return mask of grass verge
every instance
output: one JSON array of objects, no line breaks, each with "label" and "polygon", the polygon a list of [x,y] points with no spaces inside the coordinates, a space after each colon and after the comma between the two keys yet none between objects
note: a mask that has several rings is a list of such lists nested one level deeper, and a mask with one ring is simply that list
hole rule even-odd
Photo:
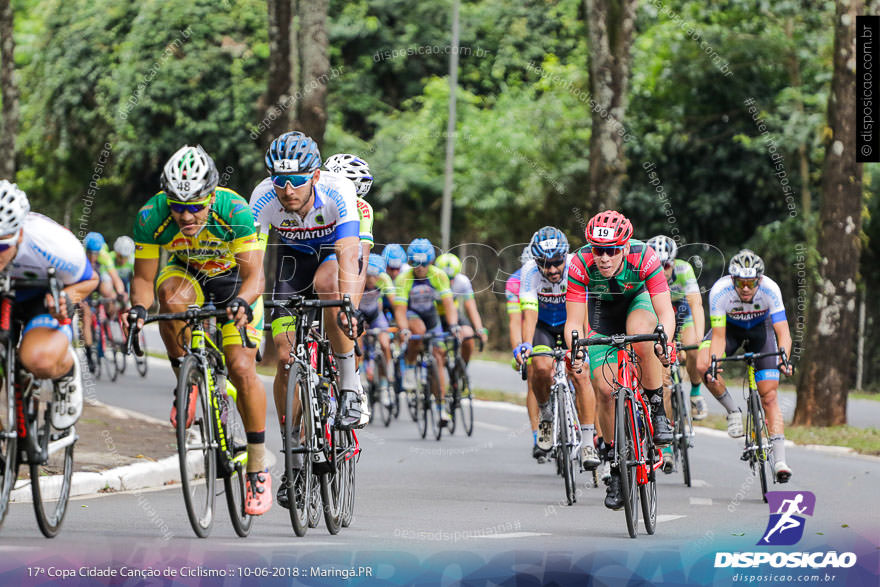
[{"label": "grass verge", "polygon": [[499,401],[511,403],[518,405],[525,406],[526,404],[526,396],[523,394],[518,394],[499,390],[481,389],[473,389],[472,392],[475,399],[490,401]]},{"label": "grass verge", "polygon": [[[805,445],[810,444],[832,446],[842,446],[850,448],[861,454],[880,456],[880,429],[874,428],[860,428],[851,426],[815,427],[794,426],[786,423],[785,432],[785,437],[799,445]],[[726,431],[726,418],[715,414],[710,414],[707,418],[696,423],[700,426]]]}]

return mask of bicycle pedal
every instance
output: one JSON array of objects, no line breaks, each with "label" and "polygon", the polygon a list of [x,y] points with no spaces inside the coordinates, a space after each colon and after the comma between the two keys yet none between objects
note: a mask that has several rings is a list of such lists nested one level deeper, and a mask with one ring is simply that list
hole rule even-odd
[{"label": "bicycle pedal", "polygon": [[746,462],[750,461],[748,452],[744,452],[739,459],[745,462]]}]

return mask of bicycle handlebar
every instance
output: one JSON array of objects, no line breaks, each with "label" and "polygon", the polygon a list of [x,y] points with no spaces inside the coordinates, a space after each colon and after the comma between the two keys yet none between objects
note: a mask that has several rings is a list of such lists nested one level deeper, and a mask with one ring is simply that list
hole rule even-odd
[{"label": "bicycle handlebar", "polygon": [[[182,312],[162,313],[144,318],[144,324],[161,321],[182,320],[188,322],[193,322],[211,318],[227,317],[226,309],[217,309],[212,306],[205,307],[192,307]],[[139,329],[136,324],[129,324],[129,331],[125,347],[123,352],[127,355],[133,350],[138,357],[144,356],[137,335]],[[256,348],[257,344],[248,337],[246,327],[238,328],[242,342],[242,346],[248,348]]]},{"label": "bicycle handlebar", "polygon": [[724,362],[743,361],[752,366],[758,359],[777,356],[781,357],[783,366],[790,367],[785,348],[781,348],[775,352],[761,353],[753,353],[749,352],[729,357],[716,357],[716,355],[712,355],[709,373],[713,379],[717,379],[717,375],[718,363]]}]

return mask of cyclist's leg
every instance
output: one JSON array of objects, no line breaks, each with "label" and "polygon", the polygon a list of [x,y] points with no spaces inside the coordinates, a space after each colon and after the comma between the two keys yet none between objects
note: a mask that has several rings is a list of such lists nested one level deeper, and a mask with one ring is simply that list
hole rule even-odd
[{"label": "cyclist's leg", "polygon": [[[157,278],[156,287],[160,313],[185,311],[190,304],[202,305],[205,301],[201,286],[194,276],[190,275],[184,268],[174,264],[170,264],[161,270]],[[166,348],[167,354],[177,375],[177,361],[184,353],[178,341],[178,334],[183,325],[182,321],[160,321],[159,326],[160,333]]]},{"label": "cyclist's leg", "polygon": [[391,353],[390,342],[390,338],[387,332],[381,332],[378,337],[379,343],[382,353],[383,360],[379,362],[380,373],[383,378],[390,379],[393,373]]},{"label": "cyclist's leg", "polygon": [[475,340],[471,338],[474,334],[473,328],[468,324],[462,324],[461,327],[462,338],[466,340],[462,342],[460,351],[465,364],[468,365],[473,354],[475,345]]},{"label": "cyclist's leg", "polygon": [[88,300],[89,299],[85,299],[79,304],[82,312],[82,331],[83,342],[87,350],[92,346],[93,342],[92,324],[93,316],[93,312]]},{"label": "cyclist's leg", "polygon": [[[773,450],[774,472],[779,482],[787,482],[791,475],[791,470],[785,462],[784,427],[784,417],[778,399],[778,389],[780,372],[777,367],[778,357],[766,357],[758,360],[755,369],[755,378],[767,422],[769,437]],[[769,353],[776,352],[778,348],[771,322],[769,318],[764,323],[752,329],[753,333],[749,338],[749,350],[760,353]]]},{"label": "cyclist's leg", "polygon": [[[634,349],[639,358],[640,376],[640,383],[645,393],[645,398],[651,405],[651,417],[653,428],[653,439],[656,444],[663,445],[670,443],[673,439],[673,430],[667,418],[663,400],[663,375],[664,369],[654,352],[654,343],[650,342],[634,343]],[[652,333],[656,327],[658,320],[647,292],[642,292],[633,299],[629,307],[626,328],[627,334]]]}]

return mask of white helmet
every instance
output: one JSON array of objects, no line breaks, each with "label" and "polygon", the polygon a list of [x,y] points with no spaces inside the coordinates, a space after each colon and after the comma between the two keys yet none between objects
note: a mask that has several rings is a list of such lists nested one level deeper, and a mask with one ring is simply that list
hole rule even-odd
[{"label": "white helmet", "polygon": [[30,206],[26,195],[16,184],[4,179],[0,181],[0,235],[9,235],[18,231],[22,226],[25,218],[30,211]]},{"label": "white helmet", "polygon": [[113,249],[120,257],[127,258],[132,256],[135,251],[135,244],[132,238],[125,236],[119,236],[114,242]]},{"label": "white helmet", "polygon": [[664,235],[658,235],[648,240],[647,244],[655,250],[660,260],[661,264],[665,265],[674,261],[677,253],[677,245],[673,239]]},{"label": "white helmet", "polygon": [[731,276],[735,278],[758,278],[762,276],[764,271],[764,264],[762,259],[752,251],[748,249],[743,249],[731,258],[728,269]]},{"label": "white helmet", "polygon": [[161,188],[173,198],[184,202],[200,200],[214,191],[219,181],[219,176],[216,166],[211,158],[200,145],[192,146],[186,145],[174,153],[165,165],[161,179]]},{"label": "white helmet", "polygon": [[357,192],[357,196],[363,198],[369,191],[372,185],[373,179],[368,163],[362,159],[352,154],[340,153],[329,157],[325,162],[325,166],[329,171],[343,176],[350,180],[355,184]]}]

